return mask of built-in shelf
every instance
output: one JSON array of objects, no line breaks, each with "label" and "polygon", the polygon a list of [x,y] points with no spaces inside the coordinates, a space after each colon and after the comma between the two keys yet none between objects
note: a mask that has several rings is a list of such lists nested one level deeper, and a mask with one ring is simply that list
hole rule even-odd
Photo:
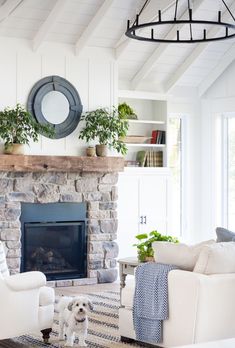
[{"label": "built-in shelf", "polygon": [[158,147],[162,148],[165,147],[165,144],[152,144],[138,143],[140,144],[132,143],[126,143],[126,146],[131,147],[145,147],[158,148],[156,147],[160,148]]},{"label": "built-in shelf", "polygon": [[129,123],[145,124],[155,124],[164,125],[165,123],[164,121],[150,120],[128,120]]}]

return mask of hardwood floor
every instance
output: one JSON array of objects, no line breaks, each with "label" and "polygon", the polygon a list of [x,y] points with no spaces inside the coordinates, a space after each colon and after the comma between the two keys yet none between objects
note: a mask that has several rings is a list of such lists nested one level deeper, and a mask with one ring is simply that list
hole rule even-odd
[{"label": "hardwood floor", "polygon": [[90,285],[81,286],[63,287],[59,287],[55,288],[55,291],[56,295],[73,296],[74,296],[78,294],[84,294],[97,292],[108,291],[106,290],[113,291],[119,291],[120,289],[119,281],[114,283]]}]

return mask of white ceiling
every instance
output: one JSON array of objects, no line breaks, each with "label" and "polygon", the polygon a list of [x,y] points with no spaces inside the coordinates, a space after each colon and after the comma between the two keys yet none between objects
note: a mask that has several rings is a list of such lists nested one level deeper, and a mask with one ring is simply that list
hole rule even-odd
[{"label": "white ceiling", "polygon": [[[140,10],[146,0],[0,0],[0,36],[20,38],[32,40],[32,48],[37,49],[44,41],[70,44],[75,45],[78,54],[87,46],[112,48],[115,52],[119,67],[119,80],[134,89],[140,88],[142,84],[150,84],[155,87],[156,91],[167,92],[174,86],[199,87],[218,65],[222,63],[230,53],[235,44],[235,39],[205,44],[164,44],[148,43],[129,39],[124,35],[127,19],[134,19],[136,12]],[[191,0],[194,17],[200,17],[208,20],[217,18],[217,10],[225,11],[221,0]],[[173,17],[175,0],[150,0],[142,14],[144,18],[149,20],[155,17],[160,6],[164,18]],[[182,17],[187,7],[187,0],[179,0],[178,14]],[[165,26],[160,30],[163,36],[175,34],[169,34],[171,27]],[[235,0],[226,0],[227,3],[235,15]],[[180,32],[182,36],[187,34],[184,26]],[[201,35],[201,31],[194,30],[195,35]],[[218,35],[218,30],[213,30],[213,36]]]}]

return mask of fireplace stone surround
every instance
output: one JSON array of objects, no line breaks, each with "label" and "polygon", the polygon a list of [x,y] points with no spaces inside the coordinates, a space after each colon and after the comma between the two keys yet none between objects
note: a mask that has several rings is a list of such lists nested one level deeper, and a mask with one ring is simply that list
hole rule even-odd
[{"label": "fireplace stone surround", "polygon": [[116,260],[118,253],[118,246],[116,242],[118,221],[117,220],[117,190],[118,172],[82,172],[76,173],[69,171],[65,172],[57,171],[53,172],[15,171],[1,171],[1,163],[0,166],[0,240],[4,242],[8,266],[12,275],[20,271],[21,251],[21,226],[20,222],[21,208],[21,202],[36,203],[77,202],[86,202],[87,206],[87,224],[88,246],[87,273],[89,277],[85,279],[57,281],[54,285],[59,286],[66,286],[84,284],[111,282],[115,281],[117,277]]}]

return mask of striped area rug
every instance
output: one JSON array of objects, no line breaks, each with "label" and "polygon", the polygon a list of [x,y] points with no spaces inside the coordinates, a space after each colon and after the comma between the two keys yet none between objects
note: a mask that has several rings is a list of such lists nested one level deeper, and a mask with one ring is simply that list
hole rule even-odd
[{"label": "striped area rug", "polygon": [[[120,300],[119,301],[120,296],[118,292],[108,291],[104,291],[106,292],[92,293],[87,294],[94,304],[94,310],[89,315],[89,321],[88,336],[86,342],[88,347],[93,348],[115,348],[142,347],[141,345],[124,343],[120,341],[118,326],[118,311]],[[40,338],[26,335],[14,339],[1,341],[0,342],[0,348],[9,348],[48,347],[48,345],[45,345]],[[58,315],[56,312],[50,341],[51,343],[50,348],[59,348],[64,347],[64,341],[58,341]],[[78,341],[76,338],[74,348],[78,347]]]}]

